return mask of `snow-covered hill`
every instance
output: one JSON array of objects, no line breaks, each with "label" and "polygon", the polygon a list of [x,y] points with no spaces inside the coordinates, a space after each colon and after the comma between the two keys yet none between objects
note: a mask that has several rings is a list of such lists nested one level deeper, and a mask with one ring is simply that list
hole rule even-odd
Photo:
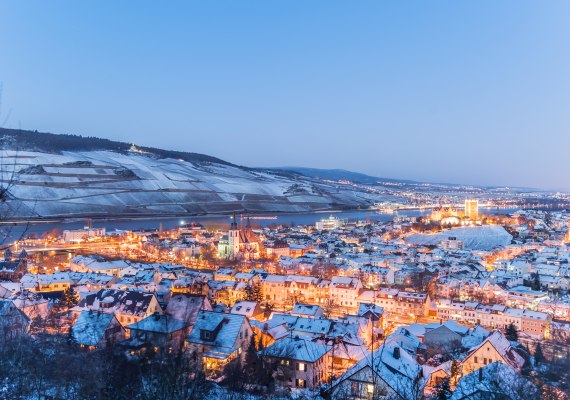
[{"label": "snow-covered hill", "polygon": [[372,205],[379,195],[337,185],[320,182],[299,175],[251,169],[213,161],[188,161],[180,159],[158,157],[154,154],[137,151],[63,151],[58,154],[39,151],[4,150],[0,153],[3,185],[8,186],[9,200],[4,206],[12,208],[15,217],[32,215],[43,216],[146,215],[224,213],[235,211],[244,212],[300,212]]}]

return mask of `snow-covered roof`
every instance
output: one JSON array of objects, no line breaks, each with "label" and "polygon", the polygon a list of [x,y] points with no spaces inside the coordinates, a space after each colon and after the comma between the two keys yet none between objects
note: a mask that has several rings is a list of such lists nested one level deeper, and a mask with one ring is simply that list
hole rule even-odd
[{"label": "snow-covered roof", "polygon": [[257,302],[255,301],[237,301],[231,309],[230,311],[232,314],[236,314],[243,315],[249,317],[250,317],[254,316],[257,309]]},{"label": "snow-covered roof", "polygon": [[474,353],[481,348],[489,344],[493,346],[501,356],[509,365],[518,370],[522,368],[525,362],[524,358],[515,350],[508,339],[499,331],[495,330],[479,345],[471,349],[467,357],[471,356]]},{"label": "snow-covered roof", "polygon": [[262,351],[263,355],[279,358],[282,358],[313,363],[315,362],[325,355],[333,347],[296,337],[295,338],[287,337],[275,342]]},{"label": "snow-covered roof", "polygon": [[137,322],[127,326],[128,329],[150,332],[161,333],[172,333],[185,328],[190,325],[188,322],[177,319],[167,315],[161,315],[157,313],[145,318]]},{"label": "snow-covered roof", "polygon": [[[144,316],[148,313],[150,305],[155,295],[151,293],[146,293],[134,291],[127,291],[111,289],[101,289],[100,291],[88,295],[74,308],[77,310],[97,310],[108,313],[129,314],[135,316]],[[160,310],[160,306],[156,303],[156,307]]]},{"label": "snow-covered roof", "polygon": [[[209,351],[211,355],[220,354],[223,359],[236,350],[235,346],[238,336],[243,324],[249,324],[247,318],[241,315],[235,314],[224,314],[207,311],[200,311],[194,326],[187,340],[189,343],[205,345],[209,346]],[[215,333],[210,340],[203,340],[200,332],[204,330]]]},{"label": "snow-covered roof", "polygon": [[310,316],[314,317],[317,316],[322,315],[322,309],[320,306],[311,304],[296,303],[293,308],[293,309],[290,314],[301,316],[301,315],[306,316]]},{"label": "snow-covered roof", "polygon": [[417,379],[421,370],[421,366],[416,362],[415,358],[403,349],[396,342],[388,342],[362,359],[354,365],[343,375],[333,383],[333,388],[345,380],[366,368],[371,369],[381,379],[404,399],[412,399],[417,397]]},{"label": "snow-covered roof", "polygon": [[95,346],[99,345],[105,335],[105,332],[111,323],[115,318],[113,314],[109,314],[92,311],[82,311],[79,315],[73,326],[72,331],[73,338],[78,344],[82,344],[88,346]]},{"label": "snow-covered roof", "polygon": [[200,310],[211,310],[211,306],[207,298],[203,295],[179,294],[175,294],[169,300],[166,308],[165,313],[173,318],[193,324],[197,318]]},{"label": "snow-covered roof", "polygon": [[466,375],[460,379],[450,400],[459,400],[477,398],[507,398],[513,400],[524,400],[530,398],[535,398],[538,392],[536,387],[529,381],[523,377],[514,369],[510,366],[500,362],[494,362],[483,367]]}]

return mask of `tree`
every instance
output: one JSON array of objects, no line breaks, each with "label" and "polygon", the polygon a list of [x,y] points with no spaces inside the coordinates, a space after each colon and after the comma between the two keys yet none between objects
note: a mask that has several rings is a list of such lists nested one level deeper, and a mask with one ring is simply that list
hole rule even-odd
[{"label": "tree", "polygon": [[60,301],[61,303],[61,307],[66,309],[68,310],[72,308],[77,305],[79,301],[79,297],[77,293],[71,285],[70,287],[66,289],[63,293]]},{"label": "tree", "polygon": [[519,337],[519,335],[518,330],[514,324],[515,323],[510,323],[507,327],[505,331],[505,337],[510,341],[518,341]]},{"label": "tree", "polygon": [[223,373],[224,378],[223,383],[228,386],[231,390],[238,391],[242,391],[245,389],[246,381],[246,375],[243,362],[241,357],[238,357],[226,364],[224,368]]},{"label": "tree", "polygon": [[460,376],[461,372],[461,365],[459,361],[455,359],[452,362],[450,370],[451,378],[453,380],[454,384],[457,384],[458,377]]},{"label": "tree", "polygon": [[250,339],[250,343],[245,353],[244,361],[243,366],[246,381],[251,384],[258,383],[258,377],[261,370],[261,363],[257,354],[255,336],[251,335]]},{"label": "tree", "polygon": [[435,386],[435,399],[438,400],[446,400],[450,398],[452,394],[450,384],[450,380],[448,379],[444,379],[443,381]]},{"label": "tree", "polygon": [[46,323],[45,319],[43,319],[40,315],[36,315],[32,320],[30,324],[29,329],[30,334],[35,335],[42,334],[40,333],[45,333]]},{"label": "tree", "polygon": [[245,300],[250,301],[255,301],[259,303],[263,302],[263,289],[261,284],[259,283],[254,283],[250,285],[249,284],[245,287],[244,292],[245,290]]},{"label": "tree", "polygon": [[541,290],[541,288],[540,275],[537,273],[533,273],[533,280],[531,284],[531,286],[532,290],[536,290],[537,291]]},{"label": "tree", "polygon": [[539,342],[536,347],[534,355],[534,360],[535,366],[537,366],[541,363],[544,362],[545,358],[543,352],[541,344]]},{"label": "tree", "polygon": [[206,244],[200,247],[200,258],[203,260],[207,261],[211,261],[215,259],[217,254],[217,250],[215,246],[212,244]]},{"label": "tree", "polygon": [[322,307],[323,311],[323,316],[326,318],[330,318],[330,317],[334,311],[335,312],[339,307],[339,306],[335,300],[330,298],[326,298],[324,302]]},{"label": "tree", "polygon": [[244,299],[248,301],[254,301],[254,293],[253,286],[248,284],[248,286],[247,284],[244,290],[245,294],[245,295]]},{"label": "tree", "polygon": [[252,287],[252,295],[253,301],[260,303],[263,301],[263,288],[260,282],[254,283]]},{"label": "tree", "polygon": [[274,309],[274,305],[268,302],[265,305],[264,313],[264,317],[267,319],[270,316]]}]

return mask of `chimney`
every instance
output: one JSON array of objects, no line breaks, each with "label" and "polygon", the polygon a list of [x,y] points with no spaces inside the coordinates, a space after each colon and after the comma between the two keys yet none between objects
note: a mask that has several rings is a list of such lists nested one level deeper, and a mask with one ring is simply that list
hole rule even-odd
[{"label": "chimney", "polygon": [[393,351],[393,356],[395,359],[399,359],[400,357],[400,347],[395,347]]},{"label": "chimney", "polygon": [[483,380],[483,368],[480,368],[478,371],[478,378],[481,383]]}]

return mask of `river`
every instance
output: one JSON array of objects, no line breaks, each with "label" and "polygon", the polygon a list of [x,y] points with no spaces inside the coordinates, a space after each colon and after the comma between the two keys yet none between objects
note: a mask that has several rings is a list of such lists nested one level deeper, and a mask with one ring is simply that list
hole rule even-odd
[{"label": "river", "polygon": [[[428,215],[431,210],[406,210],[393,214],[381,213],[371,210],[333,212],[335,211],[288,214],[257,214],[252,216],[252,224],[266,226],[274,224],[287,225],[311,225],[318,221],[331,215],[337,218],[353,221],[359,220],[363,221],[368,220],[372,222],[381,221],[389,221],[397,215],[415,217]],[[231,222],[231,216],[198,216],[174,218],[170,217],[166,218],[118,219],[94,220],[92,224],[94,228],[103,227],[109,232],[116,230],[156,230],[162,225],[163,229],[171,229],[187,223],[195,222],[206,225],[213,224],[218,225]],[[46,232],[56,229],[64,230],[81,229],[86,225],[86,220],[73,220],[60,222],[43,222],[14,225],[6,225],[2,226],[3,243],[8,243],[18,239],[24,234],[40,236]],[[502,213],[509,214],[517,209],[494,209],[481,209],[482,213],[493,214]]]}]

